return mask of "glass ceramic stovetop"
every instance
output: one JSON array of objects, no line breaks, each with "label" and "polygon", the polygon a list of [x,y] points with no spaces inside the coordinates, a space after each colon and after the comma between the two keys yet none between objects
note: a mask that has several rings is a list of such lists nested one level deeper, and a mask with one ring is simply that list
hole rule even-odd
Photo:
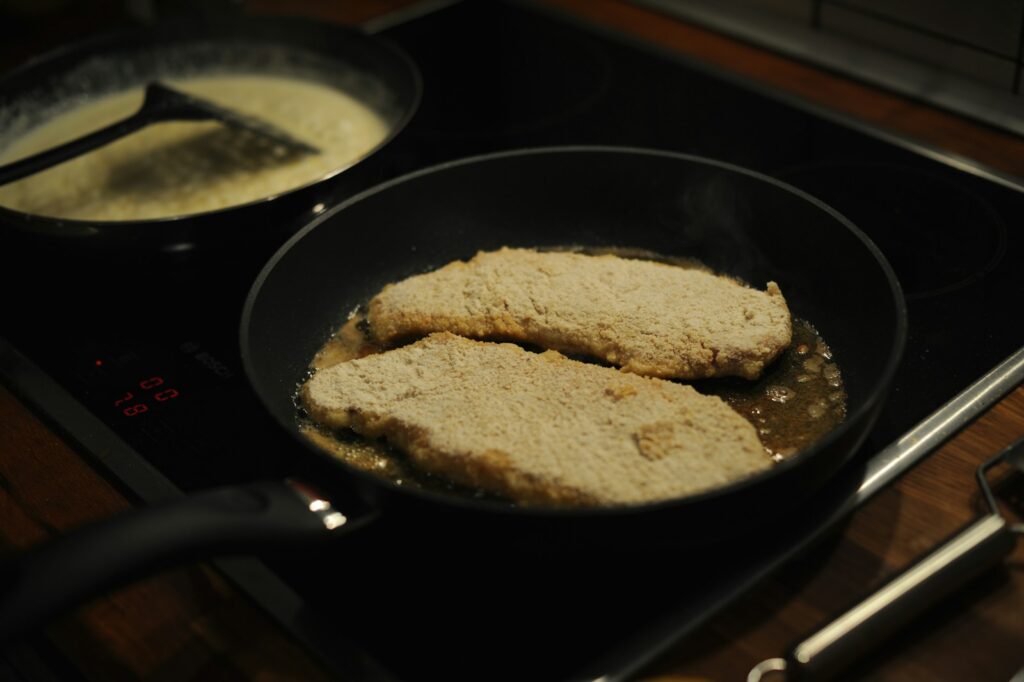
[{"label": "glass ceramic stovetop", "polygon": [[[712,157],[767,173],[807,190],[846,215],[875,241],[892,263],[907,295],[910,323],[908,346],[889,401],[861,455],[869,457],[1010,354],[1024,342],[1024,319],[1014,312],[1024,290],[1018,266],[1024,259],[1018,216],[1024,215],[1024,194],[1008,185],[967,172],[667,56],[528,7],[463,2],[391,27],[383,34],[407,51],[423,72],[425,98],[411,126],[385,151],[382,165],[394,176],[452,158],[524,146],[595,144],[659,148]],[[255,274],[277,245],[256,240],[227,253],[159,265],[126,262],[115,266],[2,249],[3,276],[8,285],[0,332],[10,345],[175,486],[184,491],[290,473],[296,445],[265,417],[243,374],[236,343],[241,304]],[[468,547],[432,553],[429,542],[399,546],[387,525],[317,554],[270,559],[269,566],[299,597],[306,629],[313,628],[322,648],[346,651],[333,662],[403,679],[564,679],[726,575],[757,543],[710,555],[589,556],[547,564],[542,557],[485,557]],[[850,489],[840,480],[808,504],[826,507]],[[356,667],[351,651],[374,662]],[[60,424],[74,436],[76,424]]]}]

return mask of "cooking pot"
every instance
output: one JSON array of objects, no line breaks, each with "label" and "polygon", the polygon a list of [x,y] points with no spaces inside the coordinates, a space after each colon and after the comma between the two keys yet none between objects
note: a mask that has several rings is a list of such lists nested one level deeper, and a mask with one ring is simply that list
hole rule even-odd
[{"label": "cooking pot", "polygon": [[0,78],[0,147],[44,121],[92,99],[161,80],[208,75],[239,73],[298,78],[339,89],[368,105],[385,120],[390,131],[382,141],[351,165],[336,168],[311,182],[274,195],[217,210],[155,219],[112,221],[67,219],[27,213],[0,206],[0,227],[22,242],[81,254],[83,248],[97,254],[136,252],[176,254],[277,238],[276,245],[329,203],[386,178],[386,171],[373,162],[380,151],[398,135],[413,116],[420,100],[421,82],[417,68],[403,52],[386,41],[349,27],[297,18],[250,16],[200,23],[182,22],[94,37],[34,59]]},{"label": "cooking pot", "polygon": [[[565,147],[511,151],[447,163],[383,183],[329,210],[298,232],[272,257],[254,283],[243,310],[240,331],[241,354],[251,386],[281,428],[295,435],[295,449],[277,454],[295,468],[296,480],[257,482],[206,492],[166,505],[142,509],[64,537],[22,556],[7,568],[0,608],[0,634],[32,625],[70,603],[157,568],[215,554],[259,552],[335,540],[382,517],[405,518],[425,529],[434,542],[470,543],[475,547],[540,547],[553,552],[568,545],[618,548],[656,545],[713,552],[715,544],[754,530],[796,507],[844,466],[866,437],[882,405],[901,356],[906,334],[906,312],[898,281],[880,252],[860,230],[820,201],[772,178],[721,162],[676,153],[611,147]],[[813,445],[760,474],[695,495],[632,506],[593,508],[527,507],[406,486],[349,466],[304,438],[294,397],[316,352],[354,309],[390,282],[501,246],[536,247],[626,247],[700,260],[713,269],[761,287],[770,279],[779,283],[794,316],[811,321],[828,342],[843,373],[848,399],[846,419]]]}]

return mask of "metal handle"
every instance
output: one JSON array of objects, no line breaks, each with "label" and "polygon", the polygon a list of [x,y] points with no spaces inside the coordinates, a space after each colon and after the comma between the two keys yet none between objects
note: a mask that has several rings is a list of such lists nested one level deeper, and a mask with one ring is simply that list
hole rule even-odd
[{"label": "metal handle", "polygon": [[748,677],[748,682],[773,679],[767,675],[785,671],[785,680],[824,679],[839,672],[854,658],[901,626],[925,608],[1003,558],[1012,551],[1015,541],[1013,530],[1001,516],[990,514],[976,521],[871,595],[796,646],[786,659],[771,659],[758,664]]},{"label": "metal handle", "polygon": [[256,553],[301,545],[330,537],[342,529],[360,527],[375,517],[374,510],[360,510],[354,518],[348,518],[328,502],[295,482],[268,481],[211,490],[170,502],[136,510],[72,531],[14,558],[0,568],[0,641],[37,627],[47,619],[95,595],[155,571],[199,559],[234,553]]}]

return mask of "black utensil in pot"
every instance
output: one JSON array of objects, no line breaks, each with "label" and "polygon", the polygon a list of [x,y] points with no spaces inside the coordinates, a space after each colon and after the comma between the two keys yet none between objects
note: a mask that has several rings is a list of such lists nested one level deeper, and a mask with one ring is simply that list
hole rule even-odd
[{"label": "black utensil in pot", "polygon": [[[309,546],[384,515],[419,524],[434,541],[553,551],[568,545],[618,549],[643,546],[667,546],[713,552],[716,543],[730,541],[793,510],[845,464],[865,438],[880,409],[902,353],[906,331],[905,310],[898,283],[881,254],[857,228],[819,201],[774,179],[727,164],[686,155],[622,148],[568,147],[502,153],[445,164],[393,180],[361,194],[316,219],[280,249],[254,283],[242,314],[240,341],[246,374],[273,419],[296,438],[295,451],[286,453],[298,474],[311,475],[322,496],[297,495],[291,483],[265,482],[205,493],[164,507],[142,509],[91,531],[87,542],[72,533],[23,557],[9,572],[8,597],[0,602],[0,633],[35,624],[73,601],[147,570],[213,554],[263,551],[272,545]],[[314,446],[302,433],[293,395],[308,374],[310,360],[351,311],[389,282],[500,246],[567,246],[634,248],[700,260],[716,270],[755,283],[778,281],[794,315],[814,321],[843,368],[848,398],[847,419],[813,445],[767,471],[700,494],[632,506],[592,508],[516,507],[507,503],[405,486],[351,466]],[[75,570],[75,552],[90,552],[87,575]],[[164,542],[154,542],[152,532],[160,529]]]},{"label": "black utensil in pot", "polygon": [[[275,194],[218,209],[147,219],[109,220],[74,219],[27,212],[0,205],[0,228],[19,244],[81,255],[83,248],[94,254],[149,254],[193,252],[264,240],[276,245],[323,208],[324,204],[350,195],[384,179],[385,171],[374,164],[376,155],[402,132],[418,107],[421,90],[419,71],[403,52],[385,40],[348,27],[305,19],[276,17],[235,17],[231,21],[183,22],[96,37],[38,57],[0,78],[0,149],[37,126],[86,102],[158,81],[231,74],[273,76],[309,81],[344,92],[362,102],[384,120],[388,131],[384,138],[362,156],[331,169],[313,180]],[[316,138],[302,141],[318,147]]]},{"label": "black utensil in pot", "polygon": [[216,120],[232,128],[245,131],[281,148],[281,155],[319,153],[317,149],[265,121],[235,112],[202,99],[178,91],[164,84],[155,82],[146,85],[144,101],[138,111],[124,119],[58,146],[0,167],[0,186],[36,173],[105,145],[152,124],[166,121],[199,120]]}]

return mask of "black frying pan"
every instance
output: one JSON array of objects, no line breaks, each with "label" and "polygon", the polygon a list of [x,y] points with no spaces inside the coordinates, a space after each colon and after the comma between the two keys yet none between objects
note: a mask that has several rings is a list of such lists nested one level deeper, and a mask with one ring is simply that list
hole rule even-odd
[{"label": "black frying pan", "polygon": [[[446,164],[394,180],[364,193],[321,216],[295,236],[272,258],[253,286],[241,319],[241,351],[252,386],[278,424],[295,435],[294,465],[320,492],[290,483],[266,482],[209,492],[167,506],[145,509],[57,541],[11,566],[4,582],[9,591],[0,606],[0,632],[10,633],[19,624],[32,624],[71,602],[146,571],[196,557],[308,544],[360,526],[380,514],[406,516],[427,524],[434,538],[488,538],[500,545],[528,541],[551,547],[571,542],[602,543],[610,547],[664,542],[680,548],[707,547],[710,537],[727,538],[797,503],[843,466],[865,438],[883,402],[905,342],[905,309],[897,280],[877,249],[848,221],[810,196],[769,178],[727,164],[678,154],[615,148],[557,148],[504,153]],[[300,435],[293,397],[313,355],[352,310],[388,282],[502,245],[543,247],[572,245],[634,247],[674,256],[690,256],[762,288],[769,278],[779,283],[795,316],[811,320],[831,346],[848,390],[848,418],[814,446],[760,475],[702,494],[635,507],[592,509],[536,509],[404,487],[353,469],[312,446]]]},{"label": "black frying pan", "polygon": [[70,220],[25,213],[0,206],[0,227],[23,240],[49,248],[70,249],[80,255],[83,248],[95,253],[179,253],[233,245],[238,240],[281,239],[312,216],[314,207],[337,196],[348,196],[388,176],[372,162],[379,151],[401,132],[416,111],[422,90],[418,69],[402,51],[385,40],[339,25],[300,18],[235,16],[230,19],[175,23],[93,37],[36,58],[0,78],[0,147],[30,128],[84,101],[159,80],[220,73],[251,73],[303,78],[343,90],[367,103],[390,124],[390,134],[360,160],[295,189],[240,205],[185,216],[129,221]]}]

